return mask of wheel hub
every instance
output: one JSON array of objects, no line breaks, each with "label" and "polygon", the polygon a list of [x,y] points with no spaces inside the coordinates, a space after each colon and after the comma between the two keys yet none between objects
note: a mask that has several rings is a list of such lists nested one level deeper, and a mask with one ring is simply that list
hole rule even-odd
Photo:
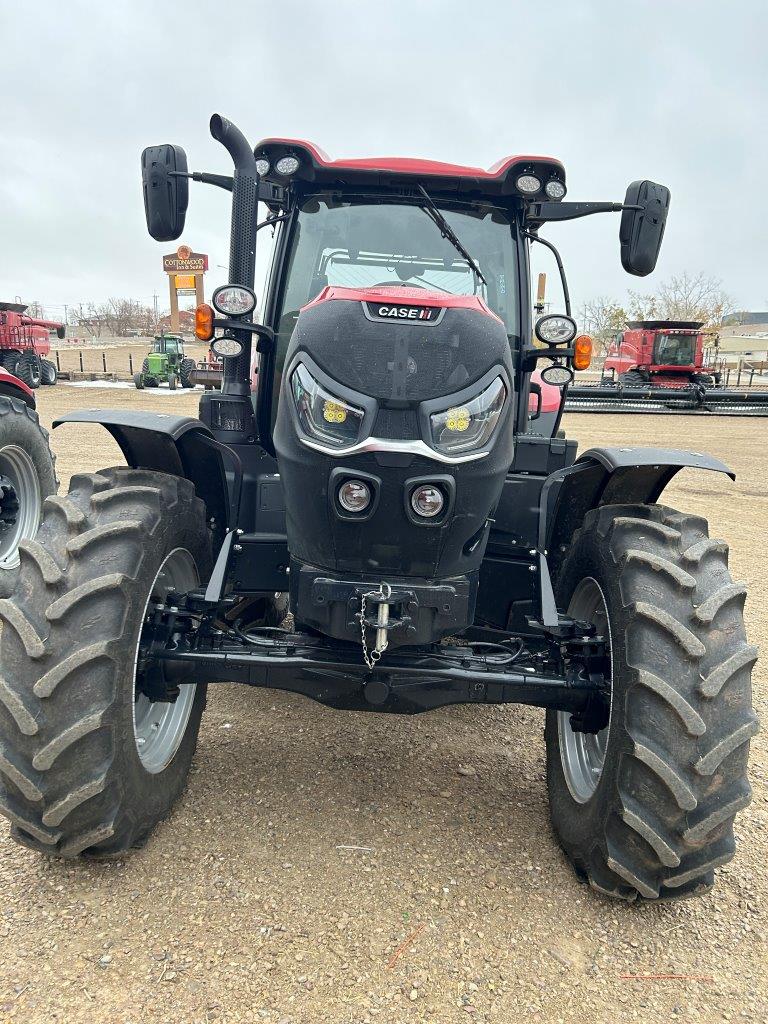
[{"label": "wheel hub", "polygon": [[0,476],[0,532],[13,526],[17,521],[20,509],[20,505],[16,491],[12,482],[8,477]]},{"label": "wheel hub", "polygon": [[[146,625],[137,645],[134,667],[135,688],[134,693],[134,736],[139,759],[146,770],[153,775],[161,772],[170,764],[184,737],[196,695],[196,684],[180,684],[174,701],[151,700],[144,688],[142,676],[139,670],[142,652],[151,639],[146,636]],[[146,604],[144,620],[146,624],[151,606],[166,603],[169,594],[176,592],[186,593],[199,585],[199,576],[192,556],[184,549],[176,548],[166,557],[155,578]]]},{"label": "wheel hub", "polygon": [[13,569],[19,565],[18,545],[21,539],[33,537],[37,531],[41,516],[42,501],[40,484],[34,462],[29,454],[18,445],[10,444],[0,449],[0,569]]},{"label": "wheel hub", "polygon": [[[575,729],[571,714],[567,712],[558,712],[557,721],[562,768],[567,786],[574,800],[579,803],[586,803],[595,793],[604,769],[610,729],[610,710],[608,725],[596,733]],[[589,623],[595,627],[598,634],[608,638],[605,679],[610,685],[612,657],[610,623],[604,594],[597,581],[587,577],[578,584],[569,605],[568,614],[574,618]]]}]

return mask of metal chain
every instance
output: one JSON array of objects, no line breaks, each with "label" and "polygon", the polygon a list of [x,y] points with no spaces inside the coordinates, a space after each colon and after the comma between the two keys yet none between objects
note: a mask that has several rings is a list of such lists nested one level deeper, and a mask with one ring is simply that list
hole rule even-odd
[{"label": "metal chain", "polygon": [[387,600],[391,595],[391,587],[389,584],[381,583],[378,591],[373,591],[361,594],[360,603],[360,611],[358,615],[361,627],[361,639],[363,655],[366,666],[372,671],[376,664],[381,658],[384,649],[379,649],[378,644],[369,654],[366,636],[366,624],[365,620],[366,612],[366,599],[370,597],[381,597]]}]

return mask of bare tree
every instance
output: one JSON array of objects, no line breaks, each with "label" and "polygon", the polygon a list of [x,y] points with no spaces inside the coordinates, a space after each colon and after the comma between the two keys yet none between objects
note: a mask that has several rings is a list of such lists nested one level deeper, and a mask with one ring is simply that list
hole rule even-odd
[{"label": "bare tree", "polygon": [[628,317],[624,308],[606,296],[599,296],[584,303],[581,312],[581,321],[585,329],[593,338],[596,344],[597,355],[605,357],[609,346],[617,334],[625,329]]},{"label": "bare tree", "polygon": [[722,282],[701,272],[691,276],[687,271],[680,275],[673,276],[661,284],[657,295],[642,295],[631,292],[628,301],[631,318],[639,320],[658,319],[701,321],[708,327],[716,328],[720,326],[723,319],[733,308],[733,302],[722,286]]},{"label": "bare tree", "polygon": [[640,294],[629,292],[628,299],[629,319],[633,321],[651,320],[664,318],[661,312],[658,297],[650,294]]}]

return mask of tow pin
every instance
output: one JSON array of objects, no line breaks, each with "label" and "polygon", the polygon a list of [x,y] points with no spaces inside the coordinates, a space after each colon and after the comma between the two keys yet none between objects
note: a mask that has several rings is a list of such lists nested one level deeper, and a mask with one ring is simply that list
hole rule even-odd
[{"label": "tow pin", "polygon": [[386,627],[389,621],[389,606],[388,601],[391,596],[391,586],[386,583],[382,583],[380,592],[384,600],[380,602],[378,606],[377,625],[375,649],[380,654],[384,652],[388,645],[388,631]]}]

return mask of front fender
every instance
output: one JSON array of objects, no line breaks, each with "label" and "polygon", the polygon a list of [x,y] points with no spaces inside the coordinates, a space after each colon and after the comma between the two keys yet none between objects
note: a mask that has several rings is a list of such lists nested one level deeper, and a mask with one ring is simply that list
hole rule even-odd
[{"label": "front fender", "polygon": [[671,481],[682,468],[705,469],[723,473],[735,480],[734,472],[722,461],[706,454],[672,449],[639,447],[593,448],[581,455],[574,464],[549,475],[542,488],[539,524],[539,549],[548,552],[548,559],[553,577],[557,575],[560,563],[574,533],[581,525],[587,512],[598,506],[612,504],[654,504]]},{"label": "front fender", "polygon": [[[221,539],[233,520],[233,508],[237,507],[241,475],[239,463],[226,447],[216,440],[208,427],[201,421],[192,417],[126,410],[93,409],[74,412],[53,421],[54,429],[65,423],[98,424],[106,428],[118,444],[129,466],[157,471],[186,478],[192,481],[199,497],[205,502],[209,518],[215,520],[215,534]],[[231,454],[229,475],[233,482],[231,496],[225,458]]]}]

